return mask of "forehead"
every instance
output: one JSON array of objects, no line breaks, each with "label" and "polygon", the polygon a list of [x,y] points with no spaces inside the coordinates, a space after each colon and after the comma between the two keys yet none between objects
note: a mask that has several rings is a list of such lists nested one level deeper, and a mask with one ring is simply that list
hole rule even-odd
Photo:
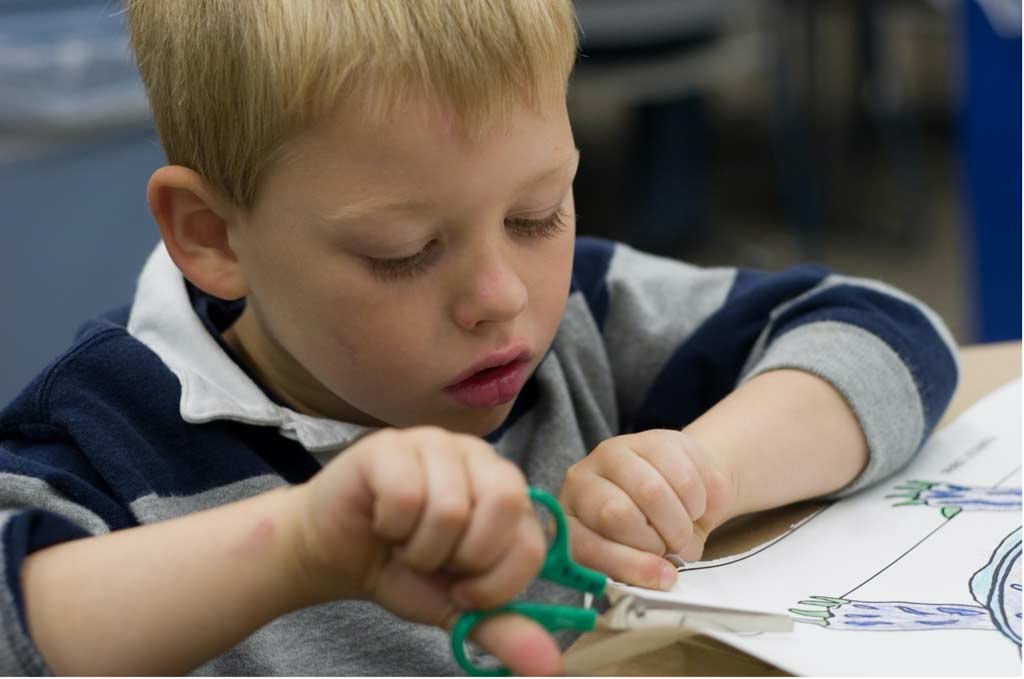
[{"label": "forehead", "polygon": [[[390,200],[398,196],[436,201],[462,199],[471,194],[484,198],[504,187],[539,176],[554,166],[574,168],[576,152],[563,97],[533,110],[526,107],[518,108],[477,135],[467,135],[458,116],[448,107],[423,103],[407,106],[383,120],[373,120],[355,110],[341,107],[287,143],[280,161],[268,173],[265,189],[307,193],[305,199],[322,203],[313,207],[331,208],[377,196]],[[308,196],[313,189],[329,195]]]}]

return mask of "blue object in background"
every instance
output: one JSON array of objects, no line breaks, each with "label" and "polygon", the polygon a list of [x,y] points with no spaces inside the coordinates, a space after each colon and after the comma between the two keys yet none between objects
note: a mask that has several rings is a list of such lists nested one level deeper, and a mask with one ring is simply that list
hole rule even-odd
[{"label": "blue object in background", "polygon": [[131,59],[117,3],[109,0],[80,0],[76,2],[0,0],[0,161],[0,312],[4,320],[0,336],[0,407],[70,343],[81,321],[118,305],[130,303],[139,271],[159,237],[145,202],[145,188],[151,172],[165,161],[152,128],[141,82]]},{"label": "blue object in background", "polygon": [[971,277],[976,314],[974,339],[978,341],[997,341],[1021,338],[1022,310],[1022,282],[1021,267],[1022,239],[1021,108],[1022,48],[1019,24],[1015,35],[1001,35],[993,25],[999,15],[986,13],[976,0],[963,2],[964,77],[965,81],[961,127],[970,241],[974,253]]},{"label": "blue object in background", "polygon": [[78,148],[0,167],[0,203],[3,207],[0,231],[0,304],[7,329],[0,333],[0,402],[5,404],[40,370],[69,345],[80,322],[113,307],[131,302],[136,280],[145,259],[160,237],[145,202],[145,188],[151,171],[163,163],[162,152],[149,135],[105,138],[88,148]]}]

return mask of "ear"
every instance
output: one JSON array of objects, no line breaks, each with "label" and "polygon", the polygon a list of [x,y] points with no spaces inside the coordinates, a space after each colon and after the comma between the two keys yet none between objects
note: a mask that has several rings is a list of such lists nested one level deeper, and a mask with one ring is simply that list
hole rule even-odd
[{"label": "ear", "polygon": [[179,166],[163,166],[153,173],[147,188],[147,201],[170,257],[188,280],[204,291],[219,298],[230,300],[244,297],[248,290],[239,262],[229,243],[229,232],[238,216],[238,209],[204,181],[195,171]]}]

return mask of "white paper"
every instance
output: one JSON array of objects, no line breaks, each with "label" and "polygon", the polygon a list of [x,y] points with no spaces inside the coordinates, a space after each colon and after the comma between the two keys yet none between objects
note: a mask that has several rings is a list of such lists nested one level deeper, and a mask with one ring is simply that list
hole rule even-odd
[{"label": "white paper", "polygon": [[1021,675],[1021,385],[1019,379],[984,399],[931,439],[909,466],[888,481],[825,508],[781,536],[741,555],[684,566],[671,599],[681,602],[760,610],[792,615],[799,622],[792,633],[733,634],[711,631],[710,635],[796,675]]}]

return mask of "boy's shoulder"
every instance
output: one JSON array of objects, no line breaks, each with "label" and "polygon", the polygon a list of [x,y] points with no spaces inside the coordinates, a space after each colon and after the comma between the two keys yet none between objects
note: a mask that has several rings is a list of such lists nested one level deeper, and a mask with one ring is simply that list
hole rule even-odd
[{"label": "boy's shoulder", "polygon": [[29,426],[44,426],[67,427],[88,418],[102,422],[119,412],[136,411],[141,406],[151,411],[175,411],[179,390],[178,382],[166,366],[152,350],[128,332],[129,307],[124,306],[89,320],[80,327],[71,345],[39,373],[0,413],[0,430],[20,429]]},{"label": "boy's shoulder", "polygon": [[599,327],[603,326],[609,303],[606,281],[613,257],[619,244],[613,241],[601,238],[580,236],[576,239],[574,247],[574,257],[570,293],[580,293]]}]

